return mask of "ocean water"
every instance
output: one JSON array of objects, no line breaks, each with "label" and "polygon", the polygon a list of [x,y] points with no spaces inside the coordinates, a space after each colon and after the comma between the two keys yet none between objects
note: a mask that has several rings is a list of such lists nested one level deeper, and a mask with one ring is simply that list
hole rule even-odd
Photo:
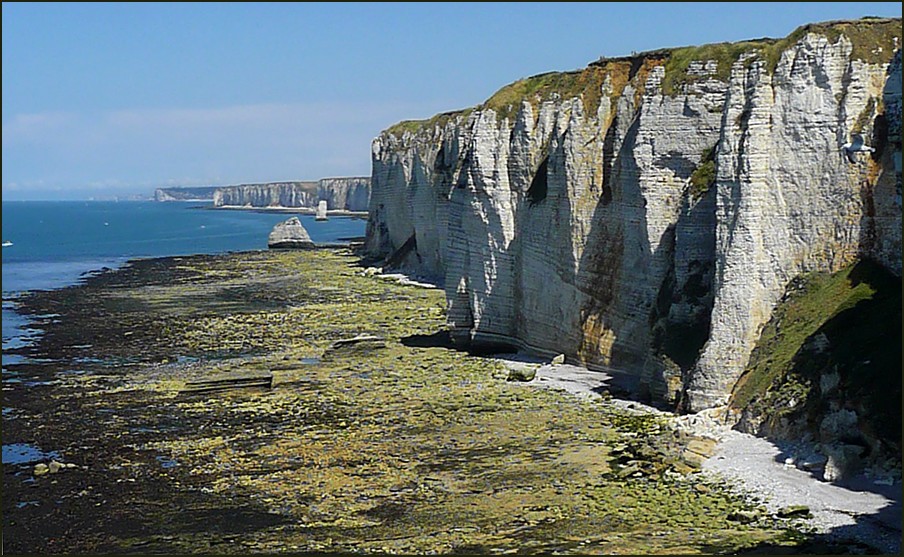
[{"label": "ocean water", "polygon": [[[137,201],[133,202],[45,201],[3,201],[2,206],[2,242],[12,244],[2,247],[2,288],[3,298],[2,321],[3,367],[21,358],[6,353],[8,349],[32,342],[34,338],[26,320],[14,312],[15,299],[22,291],[54,289],[76,283],[83,274],[106,267],[114,268],[133,258],[216,253],[266,249],[268,235],[274,225],[289,218],[289,214],[226,210],[210,210],[204,202],[169,202]],[[333,243],[365,235],[366,219],[332,216],[326,221],[316,222],[313,215],[298,215],[315,243]]]},{"label": "ocean water", "polygon": [[[267,236],[275,224],[289,218],[288,214],[206,209],[200,202],[25,202],[2,202],[2,240],[13,244],[2,248],[2,280],[4,299],[8,294],[25,290],[55,288],[73,283],[84,272],[117,265],[131,258],[267,249]],[[360,218],[332,217],[327,221],[315,222],[313,215],[298,215],[315,242],[337,242],[344,238],[364,236],[366,221]]]}]

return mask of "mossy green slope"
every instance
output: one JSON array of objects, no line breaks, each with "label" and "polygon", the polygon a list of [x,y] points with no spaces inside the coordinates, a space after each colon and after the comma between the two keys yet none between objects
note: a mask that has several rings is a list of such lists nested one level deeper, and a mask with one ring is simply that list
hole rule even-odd
[{"label": "mossy green slope", "polygon": [[[873,262],[862,261],[833,274],[816,273],[800,277],[790,284],[786,295],[763,330],[746,370],[735,387],[730,403],[735,408],[764,419],[768,429],[774,432],[781,428],[782,418],[802,429],[817,431],[820,420],[835,407],[857,411],[863,436],[899,453],[901,432],[901,314],[901,281]],[[820,377],[835,373],[841,377],[838,386],[825,393],[820,390]]]}]

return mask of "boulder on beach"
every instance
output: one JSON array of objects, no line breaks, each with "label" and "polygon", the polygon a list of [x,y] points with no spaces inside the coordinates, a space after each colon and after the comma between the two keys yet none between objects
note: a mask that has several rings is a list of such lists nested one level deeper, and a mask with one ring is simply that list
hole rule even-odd
[{"label": "boulder on beach", "polygon": [[507,378],[508,381],[530,382],[536,377],[537,366],[524,366],[522,367],[514,368],[510,369]]},{"label": "boulder on beach", "polygon": [[297,217],[291,217],[284,222],[276,224],[268,237],[268,248],[273,249],[313,249],[315,246],[308,233]]}]

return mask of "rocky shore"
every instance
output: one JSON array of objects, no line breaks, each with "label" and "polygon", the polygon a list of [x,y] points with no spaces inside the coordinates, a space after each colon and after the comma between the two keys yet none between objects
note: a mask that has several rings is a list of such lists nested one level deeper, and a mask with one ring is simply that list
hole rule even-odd
[{"label": "rocky shore", "polygon": [[[687,415],[676,415],[633,401],[612,399],[612,403],[628,411],[658,415],[672,428],[696,438],[684,451],[701,450],[702,471],[714,478],[727,479],[738,493],[759,505],[759,509],[745,517],[754,520],[762,513],[781,514],[797,513],[808,517],[806,528],[826,544],[850,544],[864,551],[870,550],[893,555],[900,554],[902,534],[901,468],[868,468],[840,481],[827,481],[824,472],[826,459],[819,456],[817,443],[802,441],[773,441],[737,431],[727,426],[723,408]],[[593,399],[605,396],[614,381],[612,377],[580,366],[547,363],[529,358],[500,357],[507,367],[522,374],[530,368],[531,385],[565,391],[579,397]]]},{"label": "rocky shore", "polygon": [[883,548],[812,532],[806,513],[777,511],[744,495],[732,481],[702,470],[716,443],[676,425],[669,415],[612,397],[605,385],[594,385],[591,397],[531,386],[569,377],[540,366],[529,382],[511,371],[531,364],[450,349],[443,291],[379,279],[360,265],[355,253],[337,250],[279,251],[137,260],[121,269],[94,274],[75,287],[26,295],[14,302],[44,332],[35,346],[14,350],[25,359],[4,365],[3,447],[17,447],[23,458],[4,465],[3,550],[9,553],[353,552],[358,553],[611,553],[868,552]]}]

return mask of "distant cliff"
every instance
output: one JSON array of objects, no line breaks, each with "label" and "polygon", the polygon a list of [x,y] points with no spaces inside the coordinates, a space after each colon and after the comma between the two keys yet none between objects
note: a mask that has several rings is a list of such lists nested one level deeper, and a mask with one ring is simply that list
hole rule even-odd
[{"label": "distant cliff", "polygon": [[[373,140],[373,181],[366,247],[372,257],[397,259],[413,246],[402,263],[407,269],[444,279],[450,327],[458,344],[507,342],[552,355],[563,351],[572,361],[619,371],[655,397],[675,402],[692,411],[726,404],[767,322],[796,277],[813,272],[836,272],[869,258],[901,280],[901,19],[866,19],[804,26],[785,38],[664,50],[595,62],[580,71],[542,74],[507,85],[478,107],[395,125]],[[853,133],[861,134],[875,151],[860,153],[852,165],[841,151]]]},{"label": "distant cliff", "polygon": [[370,177],[352,177],[350,178],[327,178],[316,181],[281,182],[237,185],[217,188],[213,196],[214,207],[256,207],[260,208],[273,207],[316,209],[320,200],[326,200],[328,210],[363,212],[368,210],[370,195]]},{"label": "distant cliff", "polygon": [[183,187],[161,188],[156,189],[154,196],[155,201],[203,201],[212,200],[217,187],[213,186],[211,187]]},{"label": "distant cliff", "polygon": [[220,207],[226,206],[233,207],[305,207],[316,206],[317,181],[293,181],[291,182],[281,182],[246,184],[220,187],[215,192],[213,197],[214,207]]}]

